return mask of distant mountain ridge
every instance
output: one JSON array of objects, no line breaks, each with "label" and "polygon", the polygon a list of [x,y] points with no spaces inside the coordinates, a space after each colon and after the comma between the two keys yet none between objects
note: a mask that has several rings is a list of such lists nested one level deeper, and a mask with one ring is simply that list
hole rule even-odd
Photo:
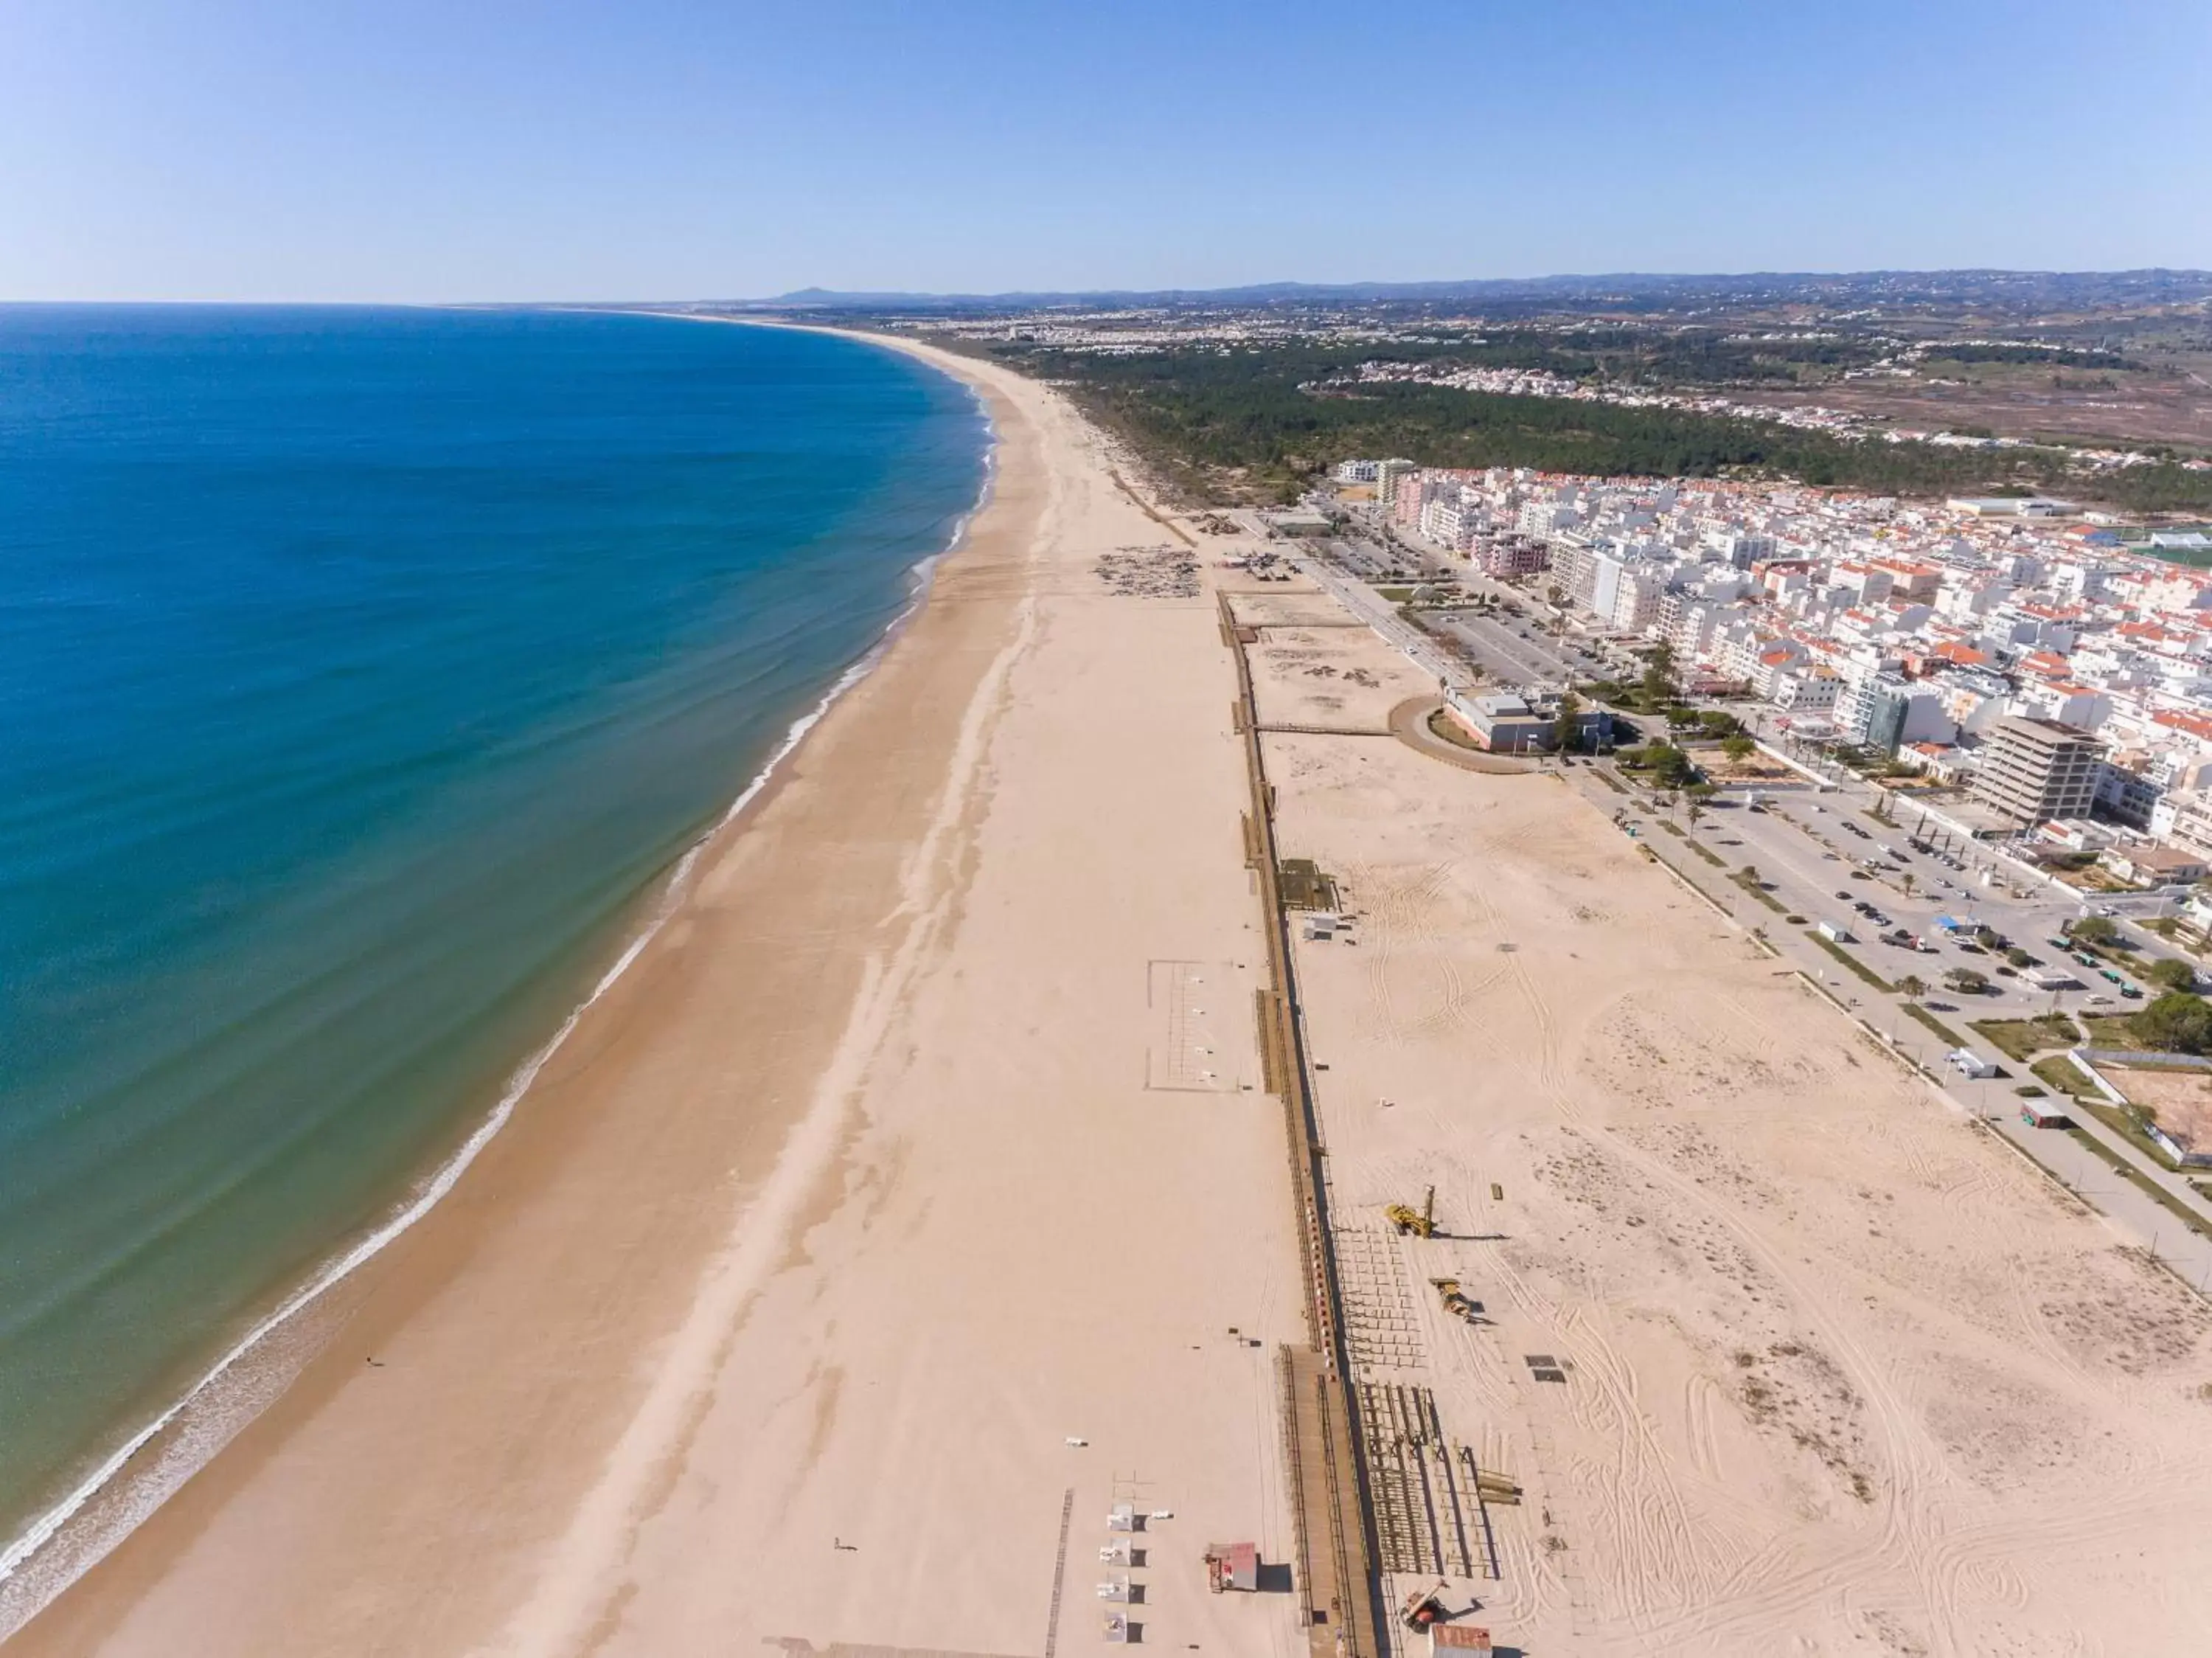
[{"label": "distant mountain ridge", "polygon": [[1989,303],[2008,308],[2187,302],[2212,297],[2212,271],[2155,268],[2107,272],[2027,271],[1978,268],[1922,271],[1765,272],[1677,275],[1624,273],[1423,282],[1320,283],[1281,282],[1215,289],[1058,290],[964,294],[835,290],[812,287],[734,305],[757,309],[952,311],[1030,309],[1058,307],[1238,307],[1458,302],[1594,302],[1788,301]]}]

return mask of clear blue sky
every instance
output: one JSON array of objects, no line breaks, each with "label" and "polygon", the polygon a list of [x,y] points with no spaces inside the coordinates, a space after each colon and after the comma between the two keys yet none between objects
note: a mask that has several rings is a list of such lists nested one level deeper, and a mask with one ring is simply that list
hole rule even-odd
[{"label": "clear blue sky", "polygon": [[760,296],[799,286],[976,290],[1619,271],[2212,265],[2212,0],[1407,0],[1394,5],[1131,0],[1089,5],[969,0],[578,3],[501,0],[0,0],[0,298],[438,300]]}]

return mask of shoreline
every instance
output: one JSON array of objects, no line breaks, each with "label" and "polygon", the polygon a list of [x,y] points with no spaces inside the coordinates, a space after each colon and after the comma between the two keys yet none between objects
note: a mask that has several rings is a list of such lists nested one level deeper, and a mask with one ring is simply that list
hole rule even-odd
[{"label": "shoreline", "polygon": [[[979,387],[933,363],[975,396],[987,426],[982,473],[976,497],[955,522],[945,545],[906,567],[907,601],[861,655],[839,672],[810,708],[798,716],[725,809],[635,898],[638,923],[551,1035],[518,1062],[482,1119],[407,1185],[404,1193],[366,1233],[340,1245],[300,1282],[271,1295],[273,1303],[173,1400],[129,1434],[60,1500],[35,1515],[0,1549],[0,1643],[8,1643],[118,1547],[301,1382],[327,1341],[285,1362],[270,1350],[330,1309],[326,1305],[435,1211],[514,1118],[542,1073],[679,914],[699,867],[716,856],[775,796],[788,765],[834,708],[882,666],[927,604],[938,571],[959,553],[992,501],[997,481],[1000,436],[990,404]],[[171,1466],[168,1441],[194,1428],[211,1431],[215,1442],[182,1469]],[[72,1539],[77,1524],[111,1503],[137,1509],[137,1516]],[[40,1564],[57,1551],[67,1556],[61,1582],[50,1585],[34,1581]],[[814,329],[884,349],[902,350],[896,344],[849,330]],[[251,1368],[266,1356],[282,1373],[272,1378]],[[671,320],[743,321],[653,312]]]},{"label": "shoreline", "polygon": [[1161,1520],[1144,1638],[1242,1654],[1301,1647],[1294,1596],[1212,1596],[1190,1563],[1204,1538],[1250,1538],[1269,1562],[1291,1559],[1297,1530],[1279,1455],[1278,1345],[1305,1340],[1291,1180],[1250,1015],[1262,967],[1214,574],[1114,477],[1109,445],[1056,392],[992,364],[939,360],[986,397],[999,441],[993,494],[896,645],[824,716],[735,834],[706,851],[678,912],[544,1070],[517,1123],[343,1300],[321,1354],[235,1442],[19,1634],[8,1652],[182,1658],[394,1653],[623,1658],[785,1644],[1013,1654],[1081,1636],[1089,1596],[1059,1597],[1081,1513],[1084,1560],[1109,1507],[1135,1496]]}]

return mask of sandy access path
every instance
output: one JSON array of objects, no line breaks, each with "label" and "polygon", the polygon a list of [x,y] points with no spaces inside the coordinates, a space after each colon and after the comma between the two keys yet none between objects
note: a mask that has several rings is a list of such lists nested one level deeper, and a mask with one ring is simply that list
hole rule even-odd
[{"label": "sandy access path", "polygon": [[1205,1541],[1253,1539],[1273,1562],[1291,1553],[1269,1365],[1273,1343],[1302,1336],[1279,1106],[1259,1090],[1251,998],[1265,956],[1238,825],[1244,787],[1209,570],[1140,562],[1102,580],[1100,558],[1170,539],[1113,480],[1098,439],[1054,393],[985,366],[939,358],[988,397],[1001,437],[996,493],[888,659],[813,732],[772,793],[712,850],[678,917],[568,1046],[452,1198],[358,1281],[301,1380],[203,1472],[9,1643],[20,1654],[657,1655],[834,1647],[1011,1654],[1043,1652],[1065,1534],[1061,1649],[1097,1648],[1106,1514],[1118,1496],[1165,1513],[1139,1544],[1146,1643],[1240,1654],[1298,1649],[1293,1596],[1208,1596],[1195,1557]]},{"label": "sandy access path", "polygon": [[[2212,1648],[2212,1314],[2180,1283],[2122,1247],[2115,1230],[1894,1062],[1746,933],[1656,866],[1559,775],[1483,776],[1374,738],[1281,735],[1263,739],[1284,857],[1310,857],[1340,881],[1354,938],[1296,939],[1296,959],[1329,1163],[1349,1338],[1364,1381],[1429,1389],[1445,1438],[1524,1484],[1521,1505],[1490,1504],[1501,1574],[1462,1570],[1455,1534],[1440,1539],[1456,1608],[1478,1597],[1498,1641],[1533,1655],[2185,1655]],[[1264,722],[1370,726],[1425,682],[1367,630],[1303,626],[1316,600],[1285,588],[1237,607],[1262,629],[1250,655]],[[1443,1238],[1399,1238],[1380,1212],[1433,1186]],[[1456,1278],[1481,1321],[1449,1314],[1433,1278]],[[1423,1517],[1409,1555],[1438,1542]]]}]

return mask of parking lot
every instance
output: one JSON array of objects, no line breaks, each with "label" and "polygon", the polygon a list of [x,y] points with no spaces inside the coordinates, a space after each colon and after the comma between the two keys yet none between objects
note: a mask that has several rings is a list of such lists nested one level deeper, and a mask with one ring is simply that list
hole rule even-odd
[{"label": "parking lot", "polygon": [[1424,619],[1432,629],[1458,642],[1489,677],[1507,685],[1539,686],[1556,689],[1569,679],[1583,682],[1601,671],[1595,660],[1535,630],[1524,621],[1471,611],[1431,612]]},{"label": "parking lot", "polygon": [[[2073,960],[2055,944],[2063,926],[2085,913],[2080,895],[2020,887],[1935,847],[1916,850],[1904,826],[1879,824],[1844,793],[1818,795],[1809,788],[1768,793],[1763,811],[1735,803],[1709,809],[1692,833],[1733,871],[1753,865],[1776,899],[1814,925],[1828,921],[1850,931],[1853,952],[1879,975],[1892,981],[1910,974],[1937,985],[1950,969],[1968,968],[1987,977],[1990,990],[1978,996],[1936,992],[1930,1003],[1953,1003],[1972,1019],[2018,1017],[2046,1011],[2115,1012],[2134,1004],[2142,987]],[[2019,968],[1972,941],[1972,931],[1984,924],[2033,958],[2033,965]],[[2043,969],[2063,970],[2080,981],[2074,989],[2039,990],[2021,975]],[[1908,933],[1923,947],[1881,941]],[[1939,917],[1960,924],[1948,932]]]}]

